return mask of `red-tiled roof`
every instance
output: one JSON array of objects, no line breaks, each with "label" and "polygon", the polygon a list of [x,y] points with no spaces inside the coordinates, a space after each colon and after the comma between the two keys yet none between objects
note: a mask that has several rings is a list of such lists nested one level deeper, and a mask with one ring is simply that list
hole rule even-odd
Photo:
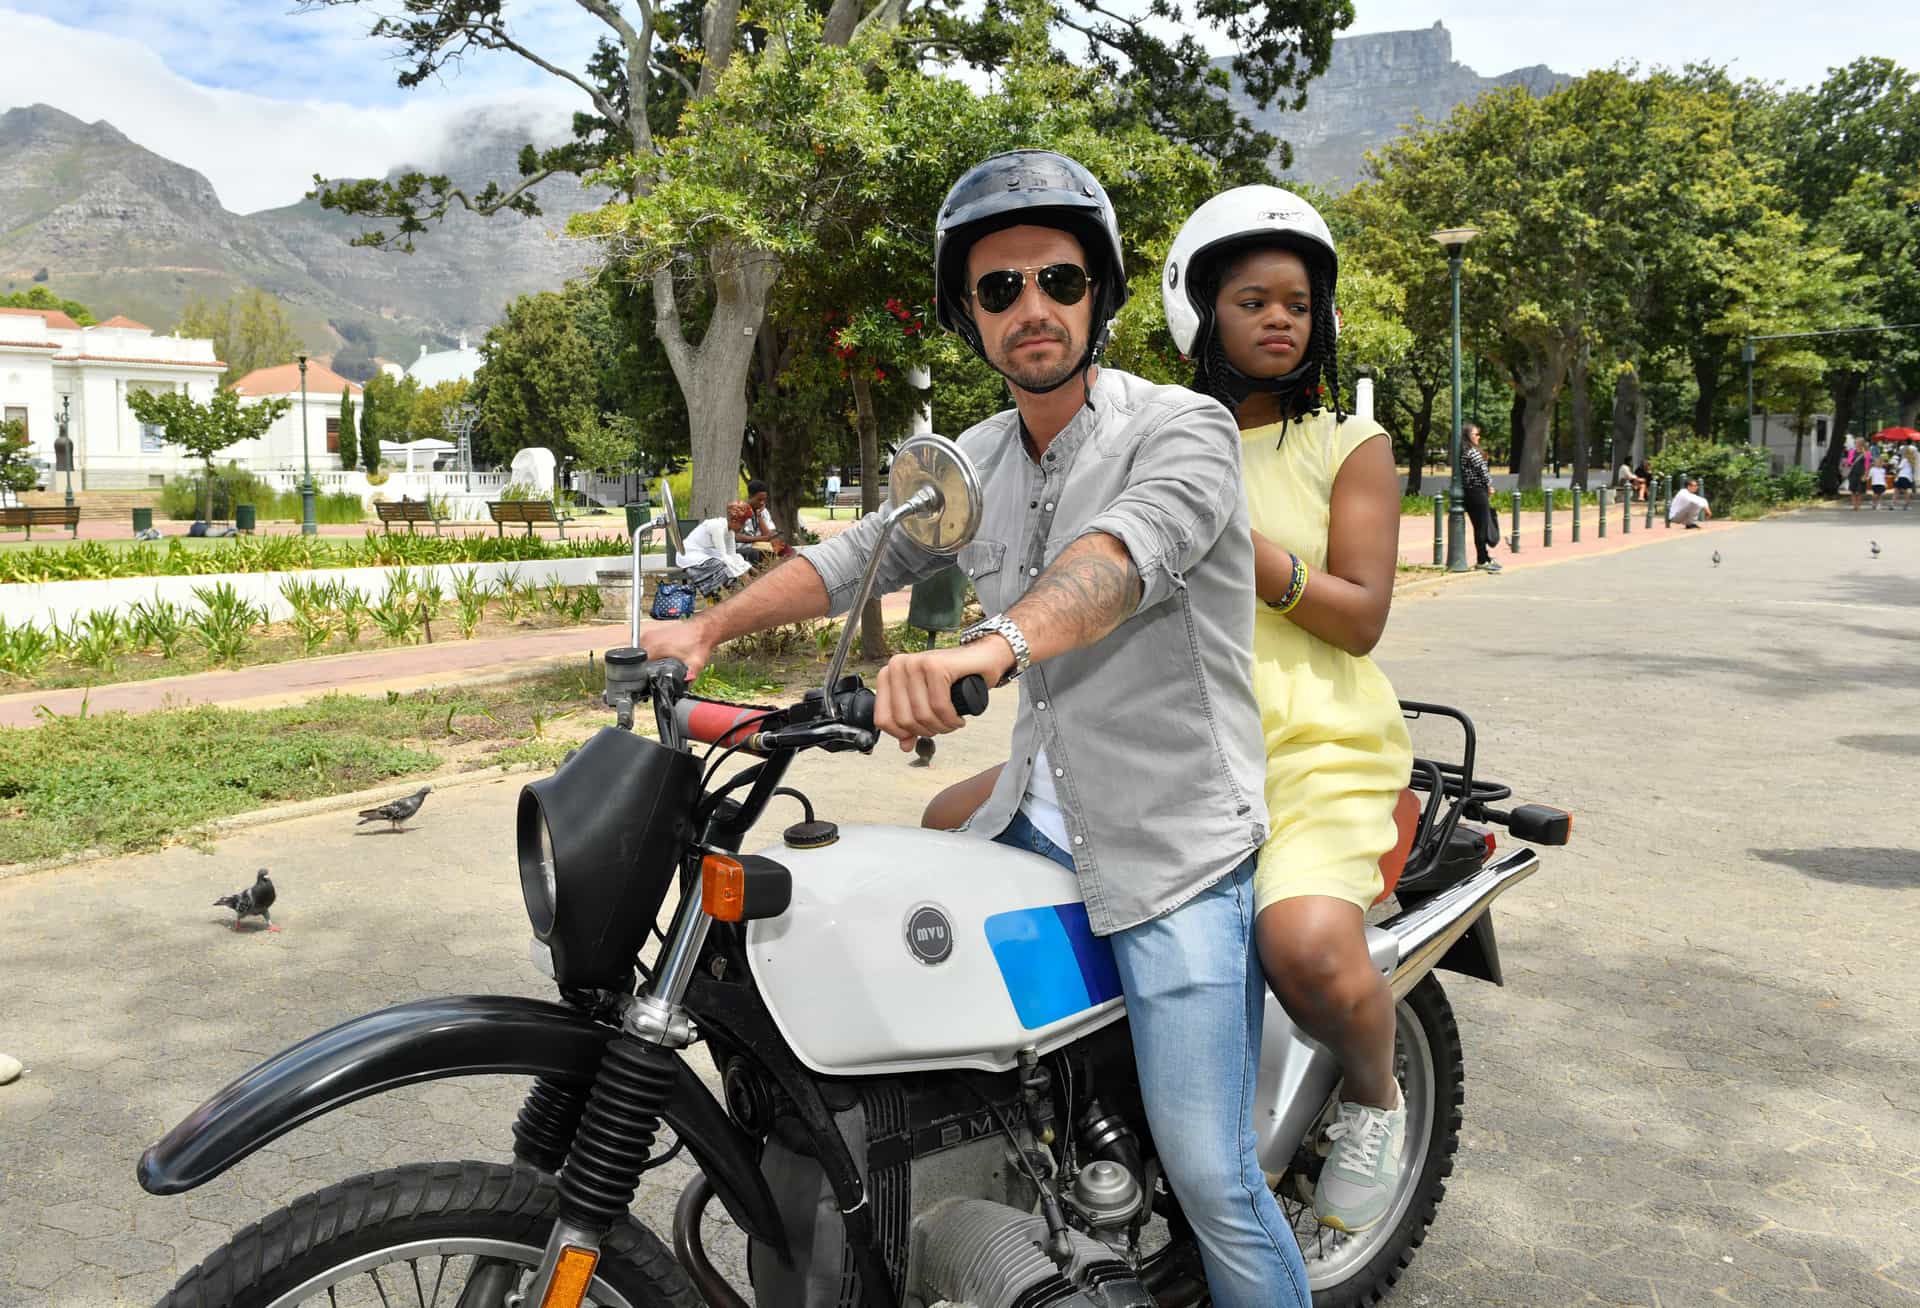
[{"label": "red-tiled roof", "polygon": [[[232,382],[232,389],[243,395],[254,396],[296,395],[302,388],[298,364],[284,364],[256,370]],[[309,361],[306,378],[307,394],[340,394],[349,390],[358,395],[362,388],[315,361]]]},{"label": "red-tiled roof", "polygon": [[105,362],[221,370],[227,366],[222,361],[190,360],[144,357],[110,356],[92,354],[55,355],[55,362]]},{"label": "red-tiled roof", "polygon": [[57,328],[78,330],[80,325],[63,311],[46,309],[11,307],[0,307],[0,314],[37,316],[43,318],[49,328]]},{"label": "red-tiled roof", "polygon": [[51,342],[41,342],[0,340],[0,350],[25,349],[41,349],[58,351],[64,347],[57,343]]},{"label": "red-tiled roof", "polygon": [[123,315],[115,315],[115,316],[96,325],[101,327],[124,328],[143,330],[152,330],[145,325]]}]

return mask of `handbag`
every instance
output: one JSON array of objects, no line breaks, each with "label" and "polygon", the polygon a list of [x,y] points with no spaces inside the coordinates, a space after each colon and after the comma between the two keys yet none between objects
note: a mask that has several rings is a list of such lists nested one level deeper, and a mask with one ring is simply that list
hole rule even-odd
[{"label": "handbag", "polygon": [[664,582],[656,587],[649,615],[654,620],[677,620],[687,617],[694,611],[695,591],[692,585],[686,583]]}]

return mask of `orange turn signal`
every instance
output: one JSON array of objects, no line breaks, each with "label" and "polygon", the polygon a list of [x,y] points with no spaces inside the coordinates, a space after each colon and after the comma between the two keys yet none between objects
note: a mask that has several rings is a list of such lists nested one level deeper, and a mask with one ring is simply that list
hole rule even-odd
[{"label": "orange turn signal", "polygon": [[702,907],[708,915],[719,921],[738,922],[744,919],[746,903],[746,879],[744,866],[737,860],[720,854],[707,854],[702,861]]},{"label": "orange turn signal", "polygon": [[579,1308],[591,1284],[597,1261],[597,1252],[568,1245],[563,1247],[548,1289],[541,1302],[541,1308]]}]

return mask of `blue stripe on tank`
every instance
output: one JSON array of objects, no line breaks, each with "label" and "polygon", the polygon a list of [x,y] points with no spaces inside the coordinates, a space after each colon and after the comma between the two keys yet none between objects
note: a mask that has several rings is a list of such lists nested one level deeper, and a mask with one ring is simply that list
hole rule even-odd
[{"label": "blue stripe on tank", "polygon": [[1044,1027],[1118,996],[1121,991],[1109,944],[1091,933],[1084,904],[1076,903],[1012,911],[991,916],[985,922],[986,936],[1020,1021],[1027,1030]]}]

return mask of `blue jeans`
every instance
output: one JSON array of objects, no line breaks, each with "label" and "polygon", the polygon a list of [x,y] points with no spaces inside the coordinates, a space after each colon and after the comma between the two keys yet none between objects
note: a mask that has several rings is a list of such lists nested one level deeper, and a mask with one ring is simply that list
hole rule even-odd
[{"label": "blue jeans", "polygon": [[[1123,987],[1144,1103],[1162,1167],[1199,1242],[1214,1308],[1307,1308],[1311,1297],[1298,1245],[1266,1182],[1257,1157],[1252,1121],[1266,984],[1253,944],[1255,858],[1250,856],[1237,869],[1174,911],[1108,937]],[[1072,858],[1018,812],[997,841],[1043,855],[1072,871]]]}]

